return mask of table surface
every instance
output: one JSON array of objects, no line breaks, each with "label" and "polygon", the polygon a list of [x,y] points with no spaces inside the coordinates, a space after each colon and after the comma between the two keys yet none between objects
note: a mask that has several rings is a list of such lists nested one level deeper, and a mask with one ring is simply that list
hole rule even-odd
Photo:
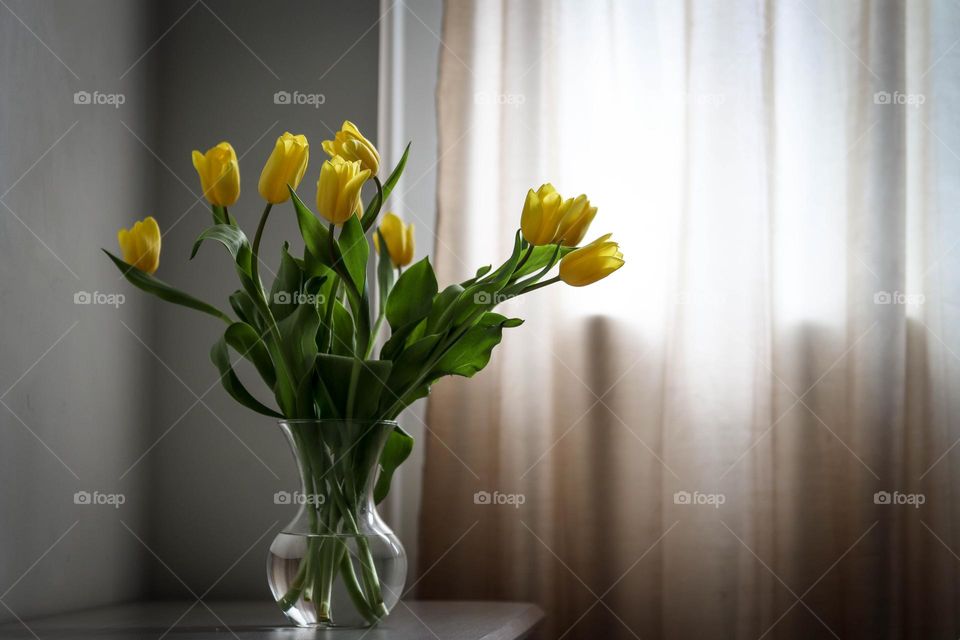
[{"label": "table surface", "polygon": [[291,640],[319,639],[340,640],[421,640],[515,640],[526,637],[544,615],[536,605],[527,603],[459,601],[407,601],[399,603],[389,617],[373,629],[323,631],[291,627],[274,603],[267,602],[150,602],[104,607],[0,626],[0,640],[65,640],[69,639],[156,640],[162,637],[172,640],[227,640],[233,637],[242,640],[262,639]]}]

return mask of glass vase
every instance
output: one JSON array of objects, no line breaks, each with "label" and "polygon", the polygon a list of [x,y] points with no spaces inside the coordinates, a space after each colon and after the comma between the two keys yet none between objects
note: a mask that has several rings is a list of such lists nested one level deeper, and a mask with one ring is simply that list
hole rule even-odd
[{"label": "glass vase", "polygon": [[301,489],[295,493],[278,492],[275,501],[298,505],[297,515],[277,536],[271,545],[267,563],[268,581],[275,600],[288,618],[298,626],[323,628],[336,627],[356,628],[372,626],[385,617],[398,601],[406,578],[407,564],[406,554],[399,540],[378,514],[373,496],[380,454],[391,431],[397,424],[391,421],[310,420],[289,420],[279,422],[296,460],[301,480]]}]

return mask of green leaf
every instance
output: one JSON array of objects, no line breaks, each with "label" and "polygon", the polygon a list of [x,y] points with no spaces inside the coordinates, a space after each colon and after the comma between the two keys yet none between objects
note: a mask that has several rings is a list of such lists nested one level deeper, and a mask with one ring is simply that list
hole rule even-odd
[{"label": "green leaf", "polygon": [[334,301],[333,318],[333,340],[331,348],[333,354],[346,356],[350,356],[355,352],[354,333],[354,324],[353,319],[349,312],[340,301]]},{"label": "green leaf", "polygon": [[314,259],[325,266],[330,266],[329,233],[314,213],[307,208],[291,188],[291,200],[294,205],[301,234],[309,252]]},{"label": "green leaf", "polygon": [[267,386],[273,389],[276,383],[276,373],[268,350],[262,338],[254,328],[243,322],[238,322],[230,325],[225,332],[226,343],[255,366]]},{"label": "green leaf", "polygon": [[[381,404],[381,415],[390,418],[410,403],[401,395],[412,385],[425,374],[432,354],[442,336],[434,334],[419,339],[413,342],[402,351],[393,361],[393,365],[388,383],[389,392],[382,397]],[[430,378],[426,383],[432,382]]]},{"label": "green leaf", "polygon": [[499,294],[501,290],[507,285],[522,257],[523,242],[520,233],[516,232],[514,249],[510,257],[494,272],[466,288],[455,305],[452,315],[454,325],[462,325],[478,315],[482,311],[488,311],[504,300]]},{"label": "green leaf", "polygon": [[375,221],[377,216],[374,212],[379,212],[383,204],[392,192],[400,178],[404,170],[412,143],[408,143],[400,160],[392,172],[384,183],[382,188],[383,196],[382,202],[377,195],[371,201],[365,210],[363,218],[363,228],[364,232],[368,231]]},{"label": "green leaf", "polygon": [[[337,415],[347,415],[346,403],[349,395],[349,386],[355,358],[331,354],[319,354],[316,359],[316,370],[326,393],[326,397],[317,400],[323,406],[322,400],[332,402],[333,408]],[[389,379],[392,366],[392,362],[380,360],[359,361],[358,393],[356,394],[353,418],[358,419],[375,419],[378,404]]]},{"label": "green leaf", "polygon": [[386,317],[392,330],[424,318],[429,314],[438,288],[436,277],[429,262],[429,258],[425,257],[400,275],[388,298],[386,308]]},{"label": "green leaf", "polygon": [[[387,299],[395,281],[395,277],[396,271],[388,254],[386,251],[378,257],[377,266],[379,305],[379,313],[384,313]],[[386,241],[378,228],[375,232],[379,237],[379,246],[386,247]]]},{"label": "green leaf", "polygon": [[489,362],[493,348],[502,340],[502,328],[507,327],[516,327],[523,322],[519,319],[509,319],[499,314],[487,312],[483,315],[478,322],[450,347],[440,359],[431,374],[434,378],[446,375],[455,375],[471,377],[484,368]]},{"label": "green leaf", "polygon": [[221,375],[220,380],[224,388],[230,396],[242,405],[264,415],[276,418],[283,418],[284,416],[261,403],[250,394],[243,385],[232,368],[225,335],[219,339],[213,346],[210,353],[211,359]]},{"label": "green leaf", "polygon": [[106,255],[110,258],[128,281],[138,288],[154,295],[166,301],[206,313],[229,323],[233,322],[230,317],[215,307],[189,295],[177,289],[113,255],[109,251],[103,250]]},{"label": "green leaf", "polygon": [[287,361],[293,369],[291,373],[294,385],[298,385],[301,379],[313,366],[317,352],[316,335],[321,322],[317,306],[317,292],[323,284],[322,279],[312,278],[305,286],[304,291],[306,295],[304,301],[296,307],[295,311],[282,321],[277,323],[283,344],[283,350],[287,357]]},{"label": "green leaf", "polygon": [[240,320],[258,329],[262,328],[255,306],[249,295],[244,290],[236,290],[229,298],[230,305]]},{"label": "green leaf", "polygon": [[426,334],[442,333],[446,331],[450,316],[452,312],[454,304],[464,290],[462,285],[454,284],[447,287],[435,297],[431,310],[427,318],[425,329]]},{"label": "green leaf", "polygon": [[248,276],[251,272],[251,266],[253,257],[248,240],[242,230],[238,227],[225,224],[218,224],[204,230],[198,237],[193,246],[190,256],[191,260],[196,254],[203,242],[208,239],[218,241],[226,247],[233,257],[238,267]]},{"label": "green leaf", "polygon": [[376,503],[380,503],[388,494],[394,472],[409,456],[413,449],[414,439],[397,425],[388,437],[381,454],[379,463],[380,471],[374,490],[374,498]]},{"label": "green leaf", "polygon": [[278,322],[290,315],[296,309],[297,303],[296,298],[300,291],[302,280],[302,271],[296,260],[288,253],[289,245],[284,241],[281,251],[281,261],[279,271],[270,290],[269,304],[271,311]]},{"label": "green leaf", "polygon": [[556,262],[566,254],[576,249],[576,247],[567,247],[561,246],[558,253],[556,245],[543,245],[534,247],[529,259],[518,269],[514,272],[514,278],[520,277],[534,273],[546,267],[556,255]]},{"label": "green leaf", "polygon": [[403,348],[408,339],[420,325],[425,324],[425,320],[417,320],[392,331],[390,337],[382,347],[380,357],[385,360],[395,360],[397,355]]},{"label": "green leaf", "polygon": [[355,285],[358,292],[363,292],[365,287],[366,269],[369,249],[360,220],[354,214],[343,224],[338,243],[340,250],[340,258],[348,274]]}]

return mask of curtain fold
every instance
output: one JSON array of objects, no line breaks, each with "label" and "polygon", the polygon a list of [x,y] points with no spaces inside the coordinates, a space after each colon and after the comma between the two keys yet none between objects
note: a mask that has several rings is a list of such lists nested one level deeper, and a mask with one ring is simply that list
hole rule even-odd
[{"label": "curtain fold", "polygon": [[[628,265],[606,280],[581,290],[554,287],[502,304],[502,313],[525,317],[526,325],[507,331],[488,368],[472,379],[439,382],[429,402],[418,591],[424,597],[524,599],[538,602],[548,612],[542,638],[956,638],[960,540],[955,499],[959,407],[953,397],[960,351],[957,329],[960,226],[955,210],[960,143],[957,123],[960,7],[945,3],[791,2],[446,2],[438,93],[439,137],[437,271],[443,283],[469,278],[475,267],[508,254],[526,191],[550,180],[565,197],[585,192],[600,209],[587,240],[611,230],[622,246]],[[522,505],[484,504],[476,492],[522,496]]]}]

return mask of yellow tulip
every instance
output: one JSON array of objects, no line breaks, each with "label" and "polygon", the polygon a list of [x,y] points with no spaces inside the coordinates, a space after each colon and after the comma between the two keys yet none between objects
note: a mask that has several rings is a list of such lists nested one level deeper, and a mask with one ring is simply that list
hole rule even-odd
[{"label": "yellow tulip", "polygon": [[560,223],[562,199],[551,184],[547,183],[541,186],[537,191],[529,190],[524,205],[521,218],[521,228],[524,238],[532,245],[544,245],[553,243]]},{"label": "yellow tulip", "polygon": [[260,195],[269,203],[278,204],[286,201],[290,197],[287,185],[296,190],[307,168],[309,153],[309,146],[305,135],[295,135],[285,132],[282,136],[278,137],[275,146],[262,171],[258,187]]},{"label": "yellow tulip", "polygon": [[342,224],[355,214],[359,215],[363,212],[360,208],[360,192],[363,185],[370,175],[370,171],[366,169],[361,170],[361,163],[357,161],[347,161],[338,155],[323,163],[317,185],[317,212],[333,224]]},{"label": "yellow tulip", "polygon": [[565,246],[577,246],[583,239],[597,212],[597,207],[592,207],[586,195],[581,195],[576,198],[569,199],[563,202],[560,209],[560,221],[555,241]]},{"label": "yellow tulip", "polygon": [[[406,224],[392,212],[387,212],[379,226],[379,231],[383,236],[387,246],[387,251],[391,260],[395,267],[401,267],[409,265],[413,259],[415,247],[414,232],[414,227],[412,223]],[[374,243],[376,251],[380,254],[379,234],[374,234]]]},{"label": "yellow tulip", "polygon": [[118,230],[118,241],[124,261],[151,275],[158,269],[161,246],[161,235],[157,221],[153,217],[149,216],[142,221],[136,222],[130,230],[122,229]]},{"label": "yellow tulip", "polygon": [[604,278],[623,266],[624,262],[622,254],[617,243],[609,239],[612,234],[606,234],[591,243],[573,251],[564,256],[560,263],[559,276],[562,281],[572,286],[585,286]]},{"label": "yellow tulip", "polygon": [[227,142],[221,142],[203,154],[196,150],[192,152],[193,165],[198,172],[204,194],[211,204],[224,207],[233,205],[239,199],[240,189],[240,181],[238,159],[233,147]]},{"label": "yellow tulip", "polygon": [[351,121],[344,121],[341,130],[336,133],[333,140],[322,141],[322,146],[325,152],[332,157],[340,156],[349,161],[359,161],[363,168],[370,171],[370,175],[374,175],[378,172],[380,161],[380,156],[375,146],[361,134],[357,127]]}]

